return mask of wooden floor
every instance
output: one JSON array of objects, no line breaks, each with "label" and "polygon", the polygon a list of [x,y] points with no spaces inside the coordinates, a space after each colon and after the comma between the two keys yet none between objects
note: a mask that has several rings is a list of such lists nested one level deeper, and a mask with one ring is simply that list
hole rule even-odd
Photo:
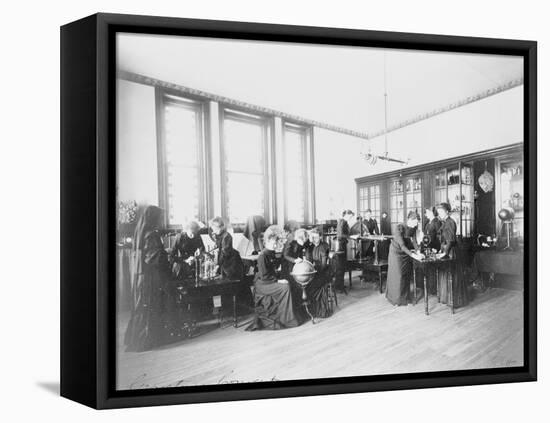
[{"label": "wooden floor", "polygon": [[[339,295],[339,308],[334,315],[315,324],[308,322],[297,328],[275,331],[246,332],[243,328],[224,327],[212,329],[204,334],[157,350],[140,353],[126,353],[119,347],[117,371],[117,389],[138,389],[160,387],[348,376],[518,366],[523,364],[523,292],[494,288],[478,294],[471,304],[451,315],[448,308],[430,296],[430,316],[425,316],[422,300],[415,306],[395,307],[388,303],[384,296],[379,294],[375,285],[368,283],[361,287],[357,280],[348,296]],[[121,315],[119,319],[119,344],[127,323],[128,315]]]}]

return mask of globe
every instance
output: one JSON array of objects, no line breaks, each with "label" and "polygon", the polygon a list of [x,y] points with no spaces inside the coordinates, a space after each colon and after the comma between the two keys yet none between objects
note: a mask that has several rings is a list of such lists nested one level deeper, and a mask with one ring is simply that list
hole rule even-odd
[{"label": "globe", "polygon": [[505,222],[513,220],[515,214],[513,209],[508,207],[505,207],[498,212],[498,215],[501,220]]},{"label": "globe", "polygon": [[307,285],[313,278],[316,273],[316,271],[312,263],[306,260],[295,264],[292,270],[291,274],[297,283],[301,285]]}]

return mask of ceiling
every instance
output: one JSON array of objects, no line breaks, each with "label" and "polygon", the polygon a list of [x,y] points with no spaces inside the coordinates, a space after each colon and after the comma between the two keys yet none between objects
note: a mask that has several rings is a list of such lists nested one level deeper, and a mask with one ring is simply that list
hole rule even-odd
[{"label": "ceiling", "polygon": [[388,127],[508,82],[523,77],[523,62],[522,57],[431,52],[313,45],[135,34],[119,34],[117,40],[117,65],[120,70],[128,71],[266,107],[362,132],[373,133],[384,129],[384,92],[387,91],[387,123]]}]

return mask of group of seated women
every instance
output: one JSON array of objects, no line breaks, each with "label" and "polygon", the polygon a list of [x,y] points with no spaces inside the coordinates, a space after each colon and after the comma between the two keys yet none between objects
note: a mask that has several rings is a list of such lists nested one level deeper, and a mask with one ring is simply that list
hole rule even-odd
[{"label": "group of seated women", "polygon": [[[178,319],[176,286],[174,282],[194,278],[199,257],[205,254],[213,257],[214,273],[225,279],[245,281],[245,266],[240,254],[233,246],[233,240],[221,216],[210,220],[208,229],[196,222],[189,223],[177,237],[170,252],[166,250],[162,240],[163,210],[155,206],[148,206],[141,214],[136,226],[132,248],[131,314],[124,341],[128,351],[143,351],[179,339],[182,324]],[[280,328],[296,326],[302,322],[301,297],[290,275],[293,264],[305,259],[311,261],[317,269],[317,275],[308,290],[311,301],[311,307],[316,316],[323,317],[327,315],[326,304],[322,288],[328,279],[328,245],[322,242],[319,230],[312,231],[310,243],[306,230],[300,229],[293,232],[285,244],[284,230],[272,225],[265,233],[263,250],[258,254],[257,265],[258,271],[255,277],[256,304],[252,304],[250,289],[244,281],[241,299],[254,305],[259,315],[277,323],[268,327]],[[261,225],[256,218],[251,226],[247,225],[245,229],[255,247],[253,253],[257,255],[260,248],[259,238]],[[201,236],[205,231],[216,245],[207,252]],[[266,327],[259,318],[251,329]],[[284,255],[280,254],[279,244],[284,248]]]},{"label": "group of seated women", "polygon": [[266,229],[263,239],[264,248],[258,256],[257,265],[258,270],[254,278],[256,315],[254,320],[247,329],[252,330],[265,328],[280,329],[298,326],[306,319],[303,308],[301,287],[292,279],[292,270],[295,265],[307,259],[314,267],[316,272],[314,278],[306,287],[307,296],[309,300],[310,311],[314,317],[328,317],[331,312],[327,298],[328,294],[327,285],[332,276],[331,269],[329,265],[329,245],[321,240],[321,233],[316,227],[309,232],[304,229],[297,229],[287,237],[280,226],[272,225]]},{"label": "group of seated women", "polygon": [[[438,290],[441,302],[447,304],[449,295],[448,288],[449,272],[452,272],[453,303],[456,308],[467,304],[468,298],[467,288],[461,270],[461,261],[458,257],[457,240],[457,224],[450,216],[451,206],[447,203],[441,203],[434,207],[425,209],[426,223],[423,230],[420,234],[425,243],[424,247],[435,253],[436,258],[453,258],[451,265],[442,269],[436,281],[435,270],[426,276],[431,291]],[[386,296],[389,302],[394,305],[406,305],[412,301],[410,283],[413,277],[413,259],[421,259],[425,258],[420,248],[418,240],[420,217],[415,211],[409,211],[406,223],[397,225],[390,246],[388,260],[388,270]]]}]

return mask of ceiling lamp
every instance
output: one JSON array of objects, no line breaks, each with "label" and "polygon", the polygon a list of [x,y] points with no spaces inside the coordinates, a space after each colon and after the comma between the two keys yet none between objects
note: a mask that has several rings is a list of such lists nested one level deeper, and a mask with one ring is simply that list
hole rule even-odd
[{"label": "ceiling lamp", "polygon": [[408,164],[409,160],[406,161],[390,157],[388,151],[388,129],[387,118],[388,114],[387,89],[387,81],[386,58],[386,52],[384,51],[383,61],[384,67],[383,66],[384,74],[384,135],[385,147],[383,155],[377,155],[373,154],[370,150],[366,153],[361,153],[366,162],[374,166],[378,160],[383,160],[385,161],[399,163],[403,165]]}]

